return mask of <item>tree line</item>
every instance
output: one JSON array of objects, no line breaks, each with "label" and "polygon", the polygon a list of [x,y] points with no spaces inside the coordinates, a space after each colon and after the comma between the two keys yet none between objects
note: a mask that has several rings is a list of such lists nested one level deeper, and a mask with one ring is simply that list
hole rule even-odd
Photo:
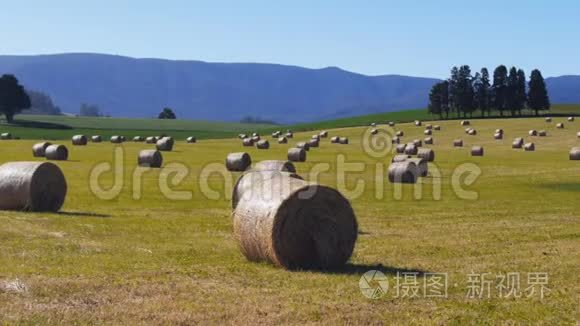
[{"label": "tree line", "polygon": [[452,68],[450,78],[434,85],[430,91],[429,98],[428,113],[439,115],[441,119],[448,118],[452,115],[459,117],[472,116],[474,112],[479,111],[481,117],[491,116],[493,112],[503,116],[509,112],[512,116],[521,115],[524,109],[532,109],[538,116],[540,110],[550,110],[550,102],[544,78],[538,68],[532,71],[528,82],[526,82],[526,76],[523,70],[513,67],[508,71],[507,66],[501,65],[495,69],[491,80],[487,68],[483,68],[473,76],[469,65],[465,65]]}]

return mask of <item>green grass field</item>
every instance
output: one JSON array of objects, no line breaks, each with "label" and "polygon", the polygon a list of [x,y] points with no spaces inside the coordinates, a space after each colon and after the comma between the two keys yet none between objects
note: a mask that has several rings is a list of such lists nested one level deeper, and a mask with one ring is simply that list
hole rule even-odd
[{"label": "green grass field", "polygon": [[[61,324],[225,323],[230,324],[342,324],[391,323],[402,324],[498,324],[529,323],[573,325],[579,321],[580,283],[580,162],[567,159],[570,148],[579,145],[580,121],[566,123],[566,129],[555,129],[558,118],[549,124],[540,119],[471,120],[478,136],[467,136],[457,120],[438,122],[443,130],[434,132],[436,162],[429,168],[440,170],[440,176],[424,178],[422,199],[414,199],[412,185],[404,185],[402,199],[394,199],[396,190],[384,177],[392,154],[376,157],[365,153],[362,139],[368,127],[330,129],[329,135],[349,136],[351,145],[334,145],[324,138],[320,148],[309,151],[307,163],[296,163],[299,174],[308,179],[308,171],[327,162],[329,170],[319,174],[319,183],[343,189],[337,170],[339,157],[362,166],[362,170],[347,173],[344,182],[359,222],[360,235],[348,267],[334,271],[286,271],[264,263],[249,263],[238,250],[232,231],[229,188],[239,173],[210,174],[207,178],[199,176],[211,164],[223,162],[227,152],[248,151],[255,162],[265,159],[285,159],[287,148],[313,133],[298,133],[289,145],[272,144],[270,151],[242,147],[238,139],[202,140],[196,144],[176,143],[175,151],[164,154],[165,164],[180,163],[190,168],[187,177],[171,189],[194,192],[190,200],[167,200],[158,182],[168,171],[145,171],[142,182],[144,191],[137,200],[132,191],[137,152],[151,145],[128,142],[120,146],[124,152],[121,194],[109,200],[99,199],[90,191],[90,172],[98,163],[113,162],[114,145],[105,143],[72,148],[69,141],[70,161],[58,163],[70,184],[67,199],[60,215],[0,211],[0,323]],[[447,273],[448,294],[445,298],[396,297],[395,278],[401,272]],[[543,272],[549,276],[547,296],[499,298],[497,274],[516,273],[521,276],[520,292],[527,294],[528,273]],[[464,163],[474,163],[482,173],[466,190],[477,192],[477,200],[461,199],[453,189],[454,171]],[[360,292],[359,281],[367,269],[385,272],[389,282],[389,292],[377,300],[368,299]],[[0,141],[0,162],[33,160],[30,150],[34,140]],[[468,298],[470,273],[487,273],[487,280],[492,280],[490,297]],[[423,138],[423,128],[401,123],[395,129],[405,131],[404,142]],[[510,149],[513,137],[521,137],[536,143],[536,152]],[[104,189],[113,185],[114,173],[105,173],[98,182]],[[485,157],[470,157],[471,145],[484,145]],[[528,129],[547,129],[548,137],[527,137]],[[220,199],[209,199],[202,193],[204,180]],[[505,140],[494,141],[492,135],[496,127],[505,129]],[[434,200],[433,183],[442,182],[440,200]],[[452,140],[462,137],[465,147],[452,148]],[[365,187],[359,195],[349,194],[361,182]]]}]

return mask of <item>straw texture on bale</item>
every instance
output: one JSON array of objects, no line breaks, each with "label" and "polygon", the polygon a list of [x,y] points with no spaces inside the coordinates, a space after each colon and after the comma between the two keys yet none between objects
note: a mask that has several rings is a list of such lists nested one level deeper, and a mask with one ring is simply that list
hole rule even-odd
[{"label": "straw texture on bale", "polygon": [[457,139],[453,141],[453,146],[456,147],[463,147],[463,141],[461,139]]},{"label": "straw texture on bale", "polygon": [[576,119],[572,116],[570,117],[568,117],[567,121],[572,122]]},{"label": "straw texture on bale", "polygon": [[0,166],[0,210],[15,210],[45,212],[55,212],[59,211],[65,201],[67,190],[67,185],[65,177],[59,167],[54,164],[47,162],[9,162]]},{"label": "straw texture on bale", "polygon": [[527,151],[535,151],[535,144],[533,143],[526,143],[524,146],[524,150]]},{"label": "straw texture on bale", "polygon": [[424,143],[430,145],[432,145],[434,142],[432,137],[427,137],[424,139]]},{"label": "straw texture on bale", "polygon": [[309,147],[313,148],[314,147],[319,147],[319,140],[317,139],[312,139],[308,141],[308,143]]},{"label": "straw texture on bale", "polygon": [[417,147],[422,147],[422,145],[423,145],[421,140],[417,139],[416,138],[413,142],[413,144]]},{"label": "straw texture on bale", "polygon": [[499,140],[503,139],[503,134],[501,133],[495,133],[494,135],[494,139]]},{"label": "straw texture on bale", "polygon": [[63,161],[68,159],[68,149],[63,145],[49,145],[45,150],[45,155],[46,159],[51,160],[63,160]]},{"label": "straw texture on bale", "polygon": [[91,137],[91,141],[95,143],[99,143],[102,142],[102,137],[99,135],[94,135]]},{"label": "straw texture on bale", "polygon": [[470,125],[470,121],[468,120],[464,120],[462,121],[461,122],[461,126],[465,126]]},{"label": "straw texture on bale", "polygon": [[474,156],[483,156],[484,154],[484,150],[482,146],[473,146],[471,150],[471,155]]},{"label": "straw texture on bale", "polygon": [[401,153],[405,153],[405,149],[407,145],[405,144],[400,144],[395,147],[395,148],[396,153],[403,154]]},{"label": "straw texture on bale", "polygon": [[147,137],[145,141],[146,141],[147,144],[152,144],[156,143],[157,140],[156,137],[152,136],[148,136],[150,137]]},{"label": "straw texture on bale", "polygon": [[76,146],[82,146],[87,145],[88,141],[88,138],[84,135],[76,135],[72,137],[72,144]]},{"label": "straw texture on bale", "polygon": [[433,162],[435,158],[435,154],[434,150],[426,148],[422,148],[418,150],[417,156],[418,158],[422,158],[430,162]]},{"label": "straw texture on bale", "polygon": [[245,138],[242,140],[243,146],[250,147],[252,147],[254,144],[254,140],[253,142],[252,138]]},{"label": "straw texture on bale", "polygon": [[196,137],[192,136],[188,137],[186,139],[187,144],[188,143],[196,143],[197,140]]},{"label": "straw texture on bale", "polygon": [[428,129],[424,131],[424,135],[430,136],[431,134],[432,136],[432,130],[430,129]]},{"label": "straw texture on bale", "polygon": [[271,173],[257,172],[244,175],[237,185],[248,182],[236,205],[233,214],[233,224],[234,234],[243,255],[250,261],[265,261],[286,269],[329,269],[344,265],[352,254],[358,234],[358,223],[349,201],[337,191],[326,186],[310,184],[287,173],[279,172]]},{"label": "straw texture on bale", "polygon": [[547,136],[547,132],[545,130],[541,130],[538,132],[538,136],[542,137],[546,137]]},{"label": "straw texture on bale", "polygon": [[372,134],[370,135],[374,135],[378,134],[378,130],[376,129],[372,129],[370,133]]},{"label": "straw texture on bale", "polygon": [[234,153],[227,154],[226,161],[226,167],[228,171],[239,171],[237,172],[246,171],[250,167],[251,163],[251,158],[249,154],[244,152],[238,152]]},{"label": "straw texture on bale", "polygon": [[412,157],[409,155],[399,154],[392,157],[391,163],[402,162],[406,161],[408,159]]},{"label": "straw texture on bale", "polygon": [[575,147],[571,149],[569,155],[570,160],[580,160],[580,147]]},{"label": "straw texture on bale", "polygon": [[301,148],[307,151],[309,151],[310,147],[309,143],[305,142],[299,142],[296,144],[296,148]]},{"label": "straw texture on bale", "polygon": [[287,157],[289,161],[298,162],[305,162],[306,160],[306,150],[302,148],[290,148],[287,153]]},{"label": "straw texture on bale", "polygon": [[319,134],[320,137],[323,138],[327,138],[328,136],[328,132],[326,131],[321,131]]},{"label": "straw texture on bale", "polygon": [[123,141],[121,137],[122,136],[119,136],[115,135],[110,138],[110,142],[113,143],[122,143]]},{"label": "straw texture on bale", "polygon": [[417,166],[415,163],[408,160],[404,160],[406,161],[392,163],[388,169],[388,178],[390,183],[416,183],[419,176],[419,171]]},{"label": "straw texture on bale", "polygon": [[4,140],[8,140],[12,139],[12,135],[9,133],[4,133],[0,134],[0,139]]},{"label": "straw texture on bale", "polygon": [[397,131],[396,134],[396,136],[401,137],[403,137],[404,136],[404,132],[402,131]]},{"label": "straw texture on bale", "polygon": [[331,137],[330,141],[332,142],[330,143],[339,143],[339,138],[338,136],[335,136]]},{"label": "straw texture on bale", "polygon": [[264,139],[257,142],[256,147],[259,149],[269,149],[270,146],[269,141]]},{"label": "straw texture on bale", "polygon": [[530,135],[528,136],[537,136],[537,134],[538,134],[536,130],[529,130],[528,134]]},{"label": "straw texture on bale", "polygon": [[174,142],[173,138],[169,137],[163,137],[156,142],[156,146],[157,150],[162,151],[171,151],[173,150]]},{"label": "straw texture on bale", "polygon": [[400,138],[396,136],[392,138],[392,144],[399,144],[400,142]]},{"label": "straw texture on bale", "polygon": [[349,139],[346,137],[340,137],[339,139],[339,143],[342,144],[349,144]]},{"label": "straw texture on bale", "polygon": [[285,137],[279,137],[278,139],[278,143],[281,144],[287,144],[288,142],[287,138]]},{"label": "straw texture on bale", "polygon": [[438,131],[441,130],[441,126],[439,125],[435,125],[433,128],[433,129]]},{"label": "straw texture on bale", "polygon": [[144,167],[159,168],[161,167],[163,162],[163,158],[161,152],[157,150],[141,150],[138,156],[138,165]]},{"label": "straw texture on bale", "polygon": [[515,138],[513,142],[512,143],[512,148],[516,149],[522,148],[524,142],[523,138]]},{"label": "straw texture on bale", "polygon": [[416,155],[418,151],[418,149],[416,145],[412,143],[408,143],[405,148],[404,153],[408,155]]},{"label": "straw texture on bale", "polygon": [[41,143],[34,144],[32,148],[33,156],[36,157],[45,157],[45,153],[46,149],[48,146],[53,145],[49,142],[41,142]]},{"label": "straw texture on bale", "polygon": [[564,128],[564,124],[563,123],[559,123],[555,126],[559,129],[563,129]]},{"label": "straw texture on bale", "polygon": [[287,172],[296,173],[296,169],[293,163],[289,161],[273,160],[265,160],[257,163],[253,169],[255,171],[274,171]]},{"label": "straw texture on bale", "polygon": [[406,161],[414,163],[417,167],[418,171],[420,177],[426,177],[428,174],[428,162],[426,159],[422,158],[411,158]]}]

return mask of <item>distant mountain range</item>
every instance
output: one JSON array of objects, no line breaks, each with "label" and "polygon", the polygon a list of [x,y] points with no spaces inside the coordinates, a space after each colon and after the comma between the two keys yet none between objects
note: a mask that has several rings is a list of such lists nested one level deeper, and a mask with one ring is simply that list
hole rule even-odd
[{"label": "distant mountain range", "polygon": [[[243,63],[210,63],[198,61],[176,61],[156,59],[137,59],[119,56],[96,54],[59,54],[32,56],[0,56],[0,73],[11,73],[16,75],[27,88],[47,92],[64,112],[77,113],[81,103],[97,104],[105,113],[122,117],[154,117],[166,106],[172,107],[179,118],[236,121],[248,116],[261,119],[287,123],[300,122],[426,107],[430,88],[438,79],[395,75],[367,76],[346,71],[333,67],[317,69],[271,64]],[[580,103],[580,76],[564,76],[547,79],[552,103]]]}]

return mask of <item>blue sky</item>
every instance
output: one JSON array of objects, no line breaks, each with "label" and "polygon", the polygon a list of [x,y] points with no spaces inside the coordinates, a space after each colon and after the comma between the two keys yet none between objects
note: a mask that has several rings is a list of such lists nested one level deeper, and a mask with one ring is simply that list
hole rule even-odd
[{"label": "blue sky", "polygon": [[94,0],[19,0],[0,5],[3,26],[0,30],[0,54],[40,54],[74,52],[96,52],[131,56],[228,62],[268,62],[318,68],[333,66],[369,75],[394,74],[433,77],[446,77],[452,65],[469,64],[474,71],[485,65],[491,69],[498,64],[517,65],[529,72],[532,68],[540,68],[545,76],[580,74],[580,2],[564,0],[540,1],[489,0],[476,2],[443,0],[437,1],[308,1],[304,0],[284,1],[204,1],[168,0],[162,1]]}]

